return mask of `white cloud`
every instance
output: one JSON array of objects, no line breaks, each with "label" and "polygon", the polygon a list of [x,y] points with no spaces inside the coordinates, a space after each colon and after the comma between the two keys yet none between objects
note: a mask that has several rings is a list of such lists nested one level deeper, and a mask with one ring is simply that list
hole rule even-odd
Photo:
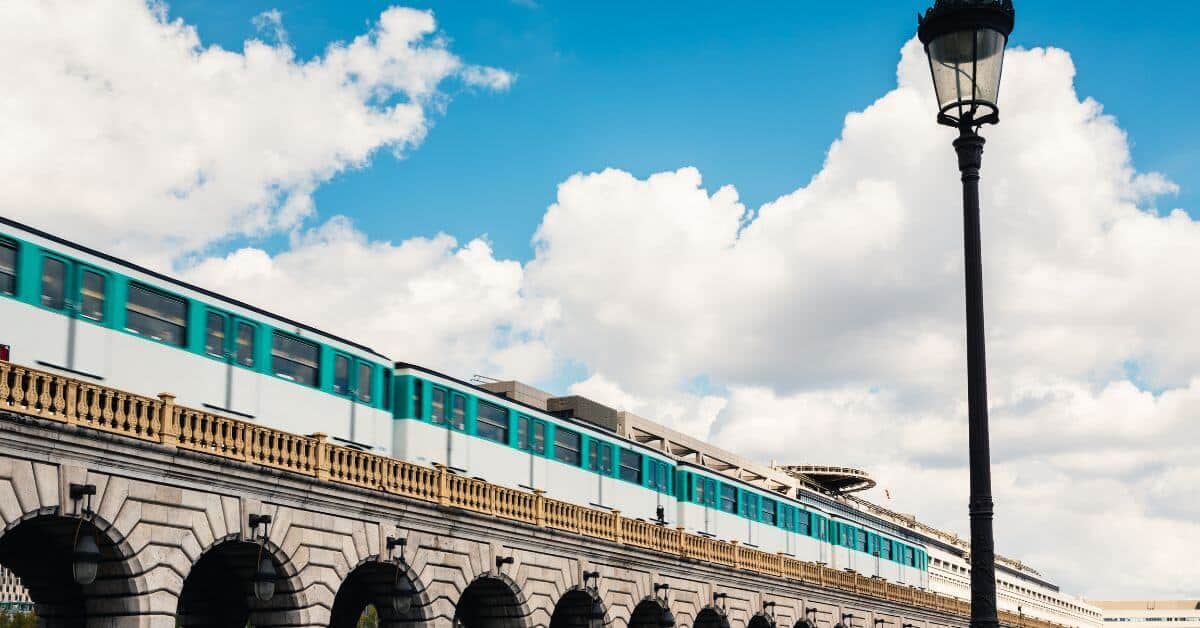
[{"label": "white cloud", "polygon": [[[965,447],[960,214],[950,130],[935,127],[926,67],[916,44],[905,47],[894,89],[864,111],[850,114],[822,169],[808,184],[756,210],[747,210],[731,185],[707,190],[697,169],[684,167],[640,179],[617,169],[574,176],[562,183],[535,236],[536,258],[526,266],[497,258],[483,237],[461,244],[446,235],[392,242],[371,239],[337,216],[310,229],[313,190],[342,170],[365,166],[377,150],[404,151],[422,141],[447,79],[498,91],[512,86],[512,74],[460,61],[426,12],[389,8],[368,33],[303,62],[287,47],[282,15],[264,13],[257,26],[276,43],[248,41],[240,53],[203,45],[193,28],[137,1],[106,3],[17,2],[0,5],[0,51],[9,62],[0,77],[0,129],[13,149],[0,156],[0,211],[144,260],[181,263],[187,278],[368,343],[383,352],[466,376],[476,372],[538,381],[569,360],[587,372],[571,390],[689,431],[761,460],[845,463],[869,468],[896,497],[892,506],[965,533]],[[1074,67],[1065,51],[1011,51],[1007,61],[1001,126],[988,129],[983,181],[987,306],[999,549],[1036,565],[1067,589],[1103,597],[1188,595],[1200,558],[1188,540],[1200,536],[1196,416],[1200,408],[1200,284],[1195,283],[1200,226],[1182,212],[1152,212],[1154,197],[1176,189],[1165,177],[1132,168],[1126,135],[1098,104],[1074,94]],[[250,247],[206,258],[207,247],[237,236],[289,232],[289,245],[277,254]]]},{"label": "white cloud", "polygon": [[369,241],[344,218],[334,218],[318,228],[296,235],[287,250],[272,257],[260,249],[244,248],[221,258],[208,258],[186,271],[185,278],[250,302],[266,304],[299,320],[312,321],[331,332],[363,342],[386,355],[444,370],[465,377],[475,373],[499,376],[543,377],[548,372],[551,360],[548,350],[529,330],[543,323],[547,313],[519,294],[524,271],[517,262],[496,260],[487,241],[479,238],[460,247],[452,237],[414,238],[398,243]]},{"label": "white cloud", "polygon": [[[685,168],[640,179],[618,170],[572,177],[562,184],[535,237],[537,258],[527,266],[527,293],[554,302],[560,313],[544,333],[554,351],[588,367],[588,378],[575,387],[757,458],[859,465],[876,473],[903,509],[966,534],[966,452],[961,217],[951,130],[935,126],[927,66],[919,46],[911,42],[902,53],[897,87],[862,112],[850,113],[820,172],[805,186],[749,213],[729,185],[709,192],[695,169]],[[1098,103],[1075,95],[1071,57],[1060,49],[1012,50],[1006,62],[1002,125],[988,128],[983,170],[985,286],[1000,550],[1038,565],[1068,589],[1104,596],[1181,595],[1200,575],[1200,553],[1182,540],[1200,535],[1195,479],[1200,467],[1187,448],[1200,436],[1195,425],[1200,357],[1200,285],[1191,278],[1200,262],[1200,225],[1181,211],[1157,214],[1154,197],[1177,189],[1161,175],[1134,171],[1125,133]],[[714,419],[696,408],[704,397],[722,400]]]},{"label": "white cloud", "polygon": [[466,65],[447,49],[430,12],[399,8],[385,10],[372,30],[348,43],[333,43],[322,56],[302,62],[288,46],[279,11],[267,11],[254,22],[274,43],[250,39],[240,52],[202,44],[198,32],[180,20],[168,21],[164,6],[136,0],[58,2],[9,1],[0,5],[0,93],[0,132],[9,148],[0,157],[0,212],[101,245],[161,266],[227,237],[292,229],[313,212],[311,192],[340,171],[361,166],[379,149],[402,151],[420,142],[430,126],[427,106],[439,104],[438,85],[450,77],[493,88],[506,88],[512,77],[501,70]]}]

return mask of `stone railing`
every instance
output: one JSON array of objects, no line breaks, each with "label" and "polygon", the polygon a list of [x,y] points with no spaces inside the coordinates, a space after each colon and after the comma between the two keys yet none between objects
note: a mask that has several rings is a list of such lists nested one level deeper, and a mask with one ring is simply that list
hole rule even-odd
[{"label": "stone railing", "polygon": [[[441,467],[426,467],[329,443],[323,434],[301,436],[177,405],[173,395],[164,393],[153,399],[50,373],[0,361],[0,409],[201,453],[309,476],[319,480],[360,487],[683,557],[761,573],[917,607],[965,616],[971,611],[967,601],[767,552],[620,515],[620,511],[593,509],[545,497],[541,491],[527,492],[457,475]],[[1045,628],[1054,624],[1001,612],[1001,624]]]}]

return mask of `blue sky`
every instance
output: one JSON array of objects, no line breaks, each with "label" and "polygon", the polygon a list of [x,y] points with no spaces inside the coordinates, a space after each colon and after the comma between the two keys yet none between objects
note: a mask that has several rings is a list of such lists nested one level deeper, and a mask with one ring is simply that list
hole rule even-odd
[{"label": "blue sky", "polygon": [[[143,0],[26,1],[0,28],[3,155],[0,159],[0,213],[374,346],[388,355],[453,374],[513,377],[629,410],[757,459],[862,466],[890,491],[894,506],[950,530],[965,532],[966,482],[960,203],[949,130],[934,124],[927,70],[911,41],[920,1],[731,4],[466,2],[415,5],[434,12],[441,39],[426,37],[430,16],[380,3],[182,0],[170,3],[168,24]],[[1193,598],[1200,578],[1200,550],[1177,540],[1200,537],[1196,409],[1200,407],[1200,176],[1196,175],[1200,48],[1189,25],[1200,19],[1200,4],[1172,2],[1151,15],[1112,1],[1081,3],[1020,0],[1014,44],[1067,50],[1010,53],[1003,127],[989,130],[984,205],[989,391],[993,422],[998,544],[1071,591],[1097,597]],[[274,45],[253,18],[279,10],[290,47]],[[324,55],[329,42],[348,41],[376,27],[374,36]],[[1131,175],[1158,171],[1182,188],[1176,197],[1156,177]],[[751,209],[772,205],[750,222],[726,185]],[[545,217],[543,246],[534,258],[530,239]],[[401,159],[388,151],[429,130]],[[1117,118],[1098,118],[1072,87]],[[1159,215],[1135,210],[1129,200],[1156,204]],[[382,92],[413,103],[376,102]]]},{"label": "blue sky", "polygon": [[[525,260],[532,256],[530,239],[559,183],[574,173],[618,167],[640,176],[688,165],[698,166],[709,189],[733,183],[751,209],[803,185],[817,171],[847,112],[862,109],[893,87],[900,46],[913,35],[919,2],[873,1],[853,3],[768,3],[731,10],[727,3],[557,2],[496,2],[416,2],[407,5],[434,10],[440,30],[452,38],[454,51],[468,61],[506,68],[520,77],[508,93],[457,94],[422,145],[399,160],[383,152],[366,168],[347,172],[317,190],[315,197],[320,215],[347,214],[372,238],[397,240],[444,231],[464,241],[486,232],[501,258]],[[1200,216],[1200,176],[1193,165],[1200,156],[1200,122],[1192,109],[1200,97],[1200,43],[1188,28],[1163,28],[1162,12],[1129,10],[1129,3],[1104,0],[1085,4],[1027,0],[1019,3],[1014,45],[1064,47],[1074,56],[1079,94],[1097,99],[1131,136],[1136,168],[1161,172],[1180,185],[1180,195],[1160,200],[1161,210],[1180,206]],[[301,58],[318,55],[329,41],[348,40],[363,32],[390,3],[265,0],[230,2],[182,0],[170,3],[170,13],[196,26],[203,41],[239,51],[243,40],[257,35],[251,18],[268,9],[280,9],[290,42]],[[1200,4],[1172,2],[1172,22],[1187,23],[1200,19]]]}]

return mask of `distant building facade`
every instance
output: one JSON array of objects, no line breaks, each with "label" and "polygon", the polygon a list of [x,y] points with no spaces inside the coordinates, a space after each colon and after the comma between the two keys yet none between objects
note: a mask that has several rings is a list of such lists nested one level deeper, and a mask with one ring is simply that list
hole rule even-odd
[{"label": "distant building facade", "polygon": [[31,598],[18,577],[6,568],[0,566],[0,612],[28,612],[33,610],[33,604]]},{"label": "distant building facade", "polygon": [[1101,609],[1104,622],[1127,623],[1163,622],[1169,624],[1171,628],[1200,628],[1200,600],[1088,600],[1091,604]]}]

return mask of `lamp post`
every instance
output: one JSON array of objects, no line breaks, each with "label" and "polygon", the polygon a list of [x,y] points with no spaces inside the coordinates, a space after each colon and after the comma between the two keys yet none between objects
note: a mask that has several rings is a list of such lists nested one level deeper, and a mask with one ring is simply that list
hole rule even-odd
[{"label": "lamp post", "polygon": [[998,97],[1005,46],[1014,25],[1015,12],[1011,0],[939,0],[919,18],[918,35],[928,56],[938,104],[937,122],[957,129],[960,135],[953,143],[957,153],[963,191],[968,380],[971,555],[971,628],[993,628],[999,625],[996,606],[995,573],[986,382],[979,197],[978,187],[984,140],[977,132],[981,126],[999,122]]}]

